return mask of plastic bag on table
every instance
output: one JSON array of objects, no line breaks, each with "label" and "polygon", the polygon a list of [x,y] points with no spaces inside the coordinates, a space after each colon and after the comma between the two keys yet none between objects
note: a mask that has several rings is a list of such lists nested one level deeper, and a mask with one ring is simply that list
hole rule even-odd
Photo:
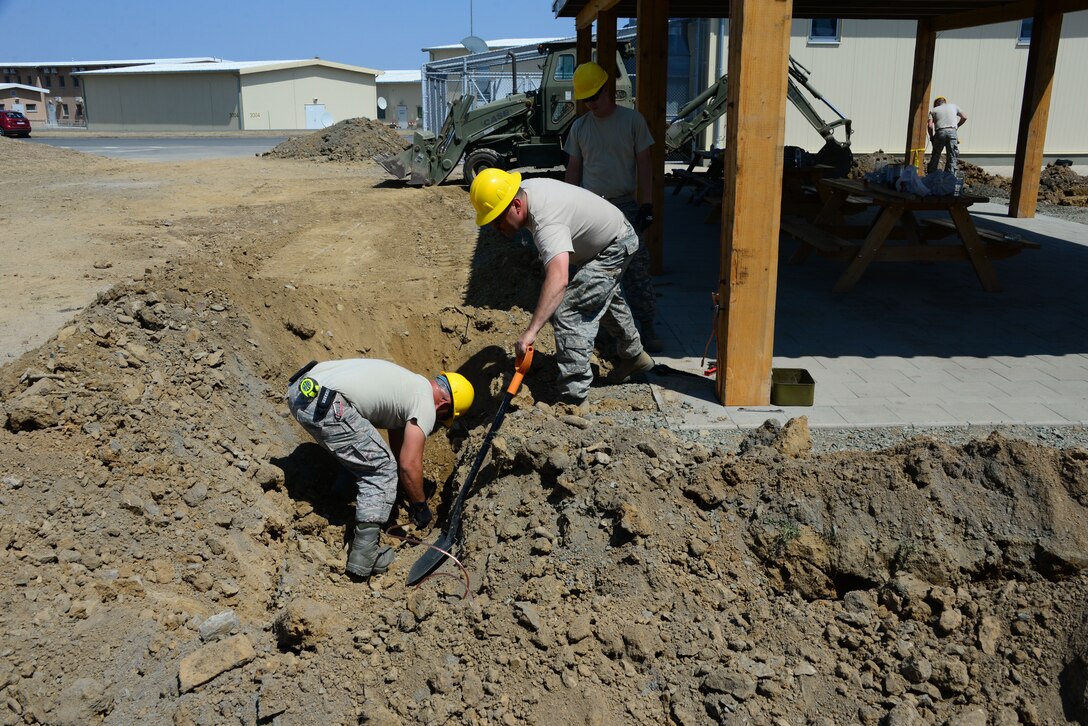
[{"label": "plastic bag on table", "polygon": [[896,180],[894,188],[898,191],[905,193],[914,194],[920,196],[926,196],[931,194],[930,190],[918,175],[916,167],[907,165],[901,168],[898,179]]},{"label": "plastic bag on table", "polygon": [[955,175],[947,171],[941,170],[937,170],[928,174],[923,178],[923,182],[929,190],[929,194],[937,196],[951,196],[955,194],[955,189],[957,180]]}]

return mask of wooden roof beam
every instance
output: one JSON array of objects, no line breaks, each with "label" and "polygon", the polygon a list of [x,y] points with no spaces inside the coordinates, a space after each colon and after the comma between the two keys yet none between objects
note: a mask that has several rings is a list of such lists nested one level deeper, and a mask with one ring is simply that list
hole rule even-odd
[{"label": "wooden roof beam", "polygon": [[1059,14],[1084,10],[1088,10],[1088,0],[1018,0],[1001,6],[957,13],[938,17],[933,20],[933,29],[938,32],[1020,20],[1034,16],[1037,5],[1045,8],[1050,12]]},{"label": "wooden roof beam", "polygon": [[621,0],[591,0],[578,12],[575,23],[576,29],[580,29],[591,26],[601,12],[612,10]]}]

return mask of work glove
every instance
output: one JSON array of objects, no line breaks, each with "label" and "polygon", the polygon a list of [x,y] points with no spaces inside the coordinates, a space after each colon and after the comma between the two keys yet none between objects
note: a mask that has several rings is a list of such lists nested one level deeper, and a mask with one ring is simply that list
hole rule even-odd
[{"label": "work glove", "polygon": [[417,528],[422,529],[429,525],[433,518],[433,514],[427,502],[426,501],[417,503],[408,503],[408,512],[410,520]]},{"label": "work glove", "polygon": [[654,218],[653,205],[649,203],[643,203],[640,207],[636,215],[635,222],[636,232],[640,234],[647,230],[654,223]]}]

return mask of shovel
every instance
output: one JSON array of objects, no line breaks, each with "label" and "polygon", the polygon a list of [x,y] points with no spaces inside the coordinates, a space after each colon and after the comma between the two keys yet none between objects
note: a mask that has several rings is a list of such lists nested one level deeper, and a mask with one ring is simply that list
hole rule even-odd
[{"label": "shovel", "polygon": [[533,355],[533,349],[530,345],[523,356],[519,356],[515,365],[516,370],[503,396],[493,422],[482,444],[470,471],[451,508],[446,530],[424,553],[411,567],[406,581],[409,586],[416,584],[436,570],[445,560],[449,551],[459,537],[461,526],[461,516],[465,497],[473,483],[489,450],[493,437],[503,422],[508,405],[519,389],[523,378],[529,369]]}]

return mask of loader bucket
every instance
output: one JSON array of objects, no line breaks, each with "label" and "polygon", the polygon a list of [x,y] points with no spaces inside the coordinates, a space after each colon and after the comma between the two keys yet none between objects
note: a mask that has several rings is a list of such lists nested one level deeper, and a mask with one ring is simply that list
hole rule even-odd
[{"label": "loader bucket", "polygon": [[399,154],[392,154],[381,156],[374,156],[373,160],[382,166],[393,176],[398,179],[402,179],[408,175],[408,169],[411,163],[411,148]]},{"label": "loader bucket", "polygon": [[832,138],[827,140],[824,146],[816,153],[815,160],[817,164],[825,164],[833,167],[834,171],[829,176],[837,178],[845,178],[849,173],[852,166],[853,156],[849,145],[845,145]]}]

